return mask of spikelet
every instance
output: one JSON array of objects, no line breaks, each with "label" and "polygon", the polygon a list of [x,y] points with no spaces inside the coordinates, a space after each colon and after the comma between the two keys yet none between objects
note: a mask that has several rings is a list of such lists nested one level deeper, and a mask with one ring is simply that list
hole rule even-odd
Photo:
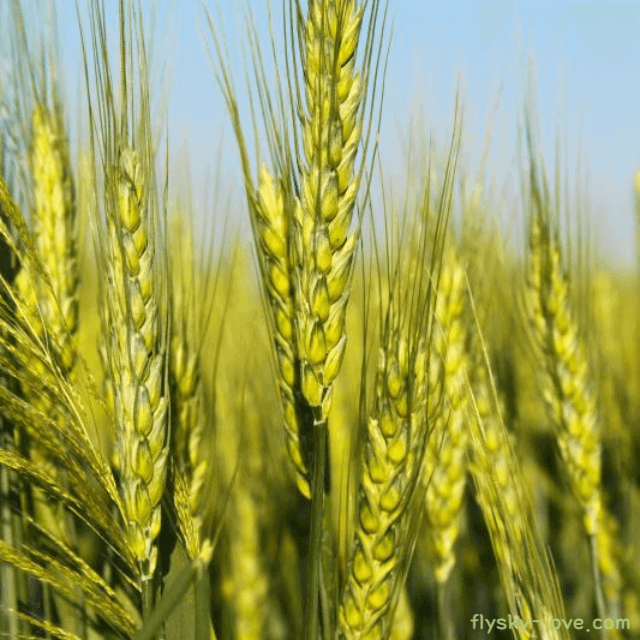
[{"label": "spikelet", "polygon": [[330,408],[332,384],[339,372],[346,347],[345,318],[353,256],[357,242],[356,234],[350,230],[357,189],[354,165],[361,134],[358,115],[361,97],[360,76],[353,71],[363,12],[352,0],[313,0],[310,4],[302,39],[304,43],[305,91],[307,113],[302,115],[302,139],[306,163],[302,170],[300,193],[293,204],[293,284],[295,295],[295,329],[300,364],[301,390],[307,402],[313,409],[315,422],[326,422]]},{"label": "spikelet", "polygon": [[408,492],[416,461],[416,446],[426,429],[426,350],[423,343],[411,349],[406,338],[392,330],[380,351],[377,373],[374,410],[368,421],[364,438],[356,512],[357,520],[354,537],[349,550],[348,573],[340,604],[338,618],[339,630],[338,637],[352,640],[382,638],[390,631],[388,613],[399,585],[403,560],[403,542],[407,537]]},{"label": "spikelet", "polygon": [[127,147],[120,150],[111,191],[115,202],[107,201],[108,239],[107,243],[106,334],[108,343],[109,375],[113,382],[118,454],[120,465],[120,483],[125,508],[131,547],[139,564],[141,581],[152,579],[157,559],[157,549],[155,542],[159,532],[161,519],[160,504],[165,485],[168,449],[167,400],[165,388],[165,360],[166,356],[158,298],[159,285],[154,257],[154,233],[147,189],[152,186],[145,182],[145,173],[138,154],[134,149]]},{"label": "spikelet", "polygon": [[430,359],[430,379],[434,381],[429,389],[436,389],[440,378],[442,405],[435,422],[433,432],[429,439],[425,455],[424,470],[427,486],[425,507],[430,550],[430,559],[437,583],[446,583],[455,563],[454,547],[459,534],[466,476],[466,462],[468,435],[467,396],[467,372],[468,368],[466,318],[466,284],[464,268],[454,249],[450,247],[444,254],[435,307],[435,321]]}]

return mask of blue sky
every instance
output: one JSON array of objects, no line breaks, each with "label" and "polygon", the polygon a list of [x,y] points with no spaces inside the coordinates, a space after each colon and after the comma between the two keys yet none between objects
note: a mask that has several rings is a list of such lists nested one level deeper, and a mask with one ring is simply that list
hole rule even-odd
[{"label": "blue sky", "polygon": [[[552,162],[554,136],[559,129],[568,142],[569,167],[574,167],[579,151],[590,177],[588,186],[592,212],[592,235],[597,235],[603,252],[621,264],[634,264],[634,221],[633,175],[640,167],[640,2],[549,2],[545,1],[431,2],[416,0],[389,0],[393,28],[384,107],[381,146],[385,167],[399,166],[411,114],[421,110],[426,129],[443,143],[451,130],[456,87],[461,87],[465,108],[464,161],[472,173],[477,169],[485,132],[499,95],[500,100],[493,130],[491,161],[498,187],[515,193],[518,179],[514,158],[516,127],[526,91],[526,58],[533,55],[537,80],[537,103],[546,159]],[[164,33],[158,40],[157,59],[165,62],[171,79],[169,118],[173,149],[186,148],[196,185],[203,185],[214,168],[221,139],[224,186],[240,192],[237,156],[223,102],[215,84],[206,48],[206,32],[200,0],[145,1],[145,6],[153,6]],[[238,82],[239,97],[243,97],[241,47],[243,6],[249,3],[256,16],[262,38],[267,36],[265,0],[207,0],[214,16],[219,7],[233,54],[233,71]],[[73,89],[79,76],[77,17],[73,0],[61,0],[58,7],[66,80]],[[117,1],[105,0],[107,10],[115,19]],[[86,0],[79,0],[82,13],[86,13]]]}]

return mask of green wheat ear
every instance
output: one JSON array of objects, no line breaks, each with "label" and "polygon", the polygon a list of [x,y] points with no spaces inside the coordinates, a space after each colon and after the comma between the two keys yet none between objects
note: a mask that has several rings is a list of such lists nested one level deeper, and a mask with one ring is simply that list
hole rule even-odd
[{"label": "green wheat ear", "polygon": [[466,314],[467,308],[467,297],[465,269],[454,248],[450,246],[444,253],[436,297],[433,344],[430,355],[430,376],[434,383],[431,388],[440,388],[442,406],[427,447],[424,470],[427,486],[425,506],[428,535],[430,542],[430,558],[436,581],[440,584],[446,583],[455,563],[455,544],[459,536],[467,471],[466,458],[468,443],[468,403],[467,382],[468,370]]},{"label": "green wheat ear", "polygon": [[353,72],[362,19],[362,10],[351,0],[347,2],[321,0],[309,4],[304,36],[305,95],[308,115],[302,116],[302,133],[305,162],[301,178],[301,194],[293,203],[293,235],[292,252],[295,298],[295,326],[301,371],[301,389],[308,403],[314,410],[314,421],[326,422],[330,409],[332,384],[339,372],[346,346],[345,317],[352,260],[358,236],[349,232],[358,185],[354,167],[361,134],[358,115],[362,94],[359,75]]},{"label": "green wheat ear", "polygon": [[[109,51],[105,37],[105,16],[103,4],[94,0],[90,6],[95,86],[87,79],[91,132],[94,199],[93,224],[98,252],[98,263],[104,274],[99,291],[105,371],[109,387],[118,466],[118,479],[130,546],[135,557],[144,615],[149,616],[155,598],[158,554],[157,540],[161,525],[161,503],[165,490],[170,441],[168,378],[168,312],[164,207],[159,202],[154,166],[155,160],[151,129],[150,98],[145,39],[138,7],[119,0],[120,60],[119,99],[117,103],[104,97],[115,95],[115,86],[108,63]],[[85,67],[88,76],[89,63],[85,52]]]},{"label": "green wheat ear", "polygon": [[419,460],[419,443],[426,437],[426,351],[424,343],[411,347],[408,338],[397,326],[389,330],[379,355],[374,409],[368,421],[362,448],[361,475],[359,479],[357,522],[350,551],[349,572],[339,608],[339,637],[346,640],[382,638],[389,632],[390,612],[400,581],[404,544],[409,527],[407,499],[410,494],[416,464]]},{"label": "green wheat ear", "polygon": [[164,379],[166,351],[161,342],[161,320],[158,300],[157,285],[154,281],[154,254],[153,229],[150,224],[145,183],[139,157],[134,150],[125,147],[120,153],[116,176],[117,207],[111,210],[109,220],[107,308],[110,328],[108,332],[110,376],[113,381],[117,427],[117,438],[123,498],[126,509],[132,547],[141,566],[141,581],[150,581],[155,571],[157,555],[155,542],[160,530],[160,502],[164,492],[168,450],[167,421],[168,399],[164,391]]},{"label": "green wheat ear", "polygon": [[[331,404],[331,386],[339,373],[346,346],[345,318],[355,251],[359,239],[359,224],[352,229],[352,220],[369,142],[371,122],[365,127],[365,108],[375,100],[376,62],[380,54],[377,23],[379,4],[377,0],[365,5],[351,0],[311,0],[305,16],[298,1],[285,2],[286,25],[296,43],[287,42],[285,64],[287,79],[276,76],[276,91],[270,91],[260,59],[260,48],[250,30],[251,51],[272,168],[259,160],[257,187],[252,176],[251,164],[239,116],[236,93],[211,16],[207,16],[213,40],[216,62],[215,74],[227,102],[241,157],[246,192],[273,344],[279,392],[283,411],[286,441],[298,488],[305,497],[311,498],[311,473],[309,462],[314,455],[313,424],[325,425]],[[365,13],[368,19],[363,45],[359,48]],[[263,99],[267,96],[280,112],[267,109]],[[272,42],[273,55],[277,58],[276,45]]]},{"label": "green wheat ear", "polygon": [[590,546],[595,596],[599,615],[616,614],[620,606],[622,581],[614,550],[616,544],[604,497],[602,477],[602,427],[592,377],[592,368],[572,303],[568,267],[563,252],[554,211],[548,197],[544,174],[539,168],[539,159],[534,155],[533,142],[530,137],[531,154],[528,251],[524,304],[540,377],[541,387],[549,418],[554,428],[562,465],[572,492],[581,511],[584,531]]},{"label": "green wheat ear", "polygon": [[297,485],[302,494],[309,500],[311,496],[308,478],[307,457],[301,441],[304,427],[296,399],[296,390],[299,386],[299,374],[297,370],[297,351],[294,333],[294,294],[289,257],[290,221],[285,209],[285,196],[281,182],[273,178],[264,164],[260,170],[257,197],[257,231],[259,235],[259,246],[267,266],[264,278],[275,335],[275,353],[279,376],[278,387],[283,410],[287,449],[295,471]]},{"label": "green wheat ear", "polygon": [[379,263],[381,285],[382,315],[372,406],[368,415],[361,417],[364,423],[354,475],[356,486],[353,530],[348,541],[345,575],[338,607],[338,637],[345,640],[373,640],[394,634],[394,615],[407,616],[406,606],[397,613],[411,556],[424,510],[424,502],[429,480],[424,474],[440,404],[441,385],[435,384],[430,358],[436,347],[436,330],[438,307],[435,284],[441,269],[451,193],[458,149],[459,122],[456,117],[450,154],[450,172],[442,186],[441,206],[434,212],[429,196],[431,186],[428,170],[415,193],[410,194],[403,213],[408,217],[398,217],[394,206],[387,212],[386,231],[398,225],[398,237],[390,232],[385,238],[388,256]]},{"label": "green wheat ear", "polygon": [[[17,449],[9,447],[0,449],[0,465],[46,497],[52,511],[59,507],[62,514],[81,517],[129,568],[133,563],[133,557],[119,516],[125,511],[109,468],[90,437],[91,403],[95,400],[79,379],[71,379],[62,373],[47,344],[39,338],[27,321],[28,313],[17,292],[3,279],[0,309],[0,348],[5,366],[0,391],[3,421],[7,420],[20,432],[28,434],[33,444],[55,466],[36,464]],[[85,611],[87,623],[96,625],[99,616],[120,633],[133,634],[137,625],[136,617],[120,603],[110,585],[80,557],[78,548],[69,548],[58,527],[49,529],[29,518],[25,511],[22,535],[29,531],[28,539],[13,534],[7,537],[5,527],[0,545],[0,560],[14,568],[18,586],[17,597],[21,597],[20,585],[30,575],[49,589],[56,603],[67,602],[70,608],[58,611],[66,628],[74,611]],[[31,278],[44,277],[45,271],[27,231],[25,221],[4,180],[0,179],[0,204],[14,232],[2,221],[0,235],[24,268],[32,269]],[[42,397],[47,399],[47,411],[25,402],[17,391],[19,384],[42,389]],[[18,618],[55,633],[72,633],[47,620],[37,621],[19,611]],[[11,299],[16,307],[5,304]]]}]

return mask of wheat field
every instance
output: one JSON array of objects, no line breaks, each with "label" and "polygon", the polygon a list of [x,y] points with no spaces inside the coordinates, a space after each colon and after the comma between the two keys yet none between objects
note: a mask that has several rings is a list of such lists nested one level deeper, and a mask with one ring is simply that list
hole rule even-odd
[{"label": "wheat field", "polygon": [[[271,9],[283,26],[283,40],[260,42],[251,20],[247,25],[246,85],[232,71],[228,41],[214,8],[200,8],[212,79],[224,101],[240,161],[243,203],[239,211],[216,210],[216,216],[248,224],[203,228],[187,171],[176,189],[161,133],[171,125],[156,114],[145,15],[137,0],[118,0],[117,39],[110,39],[106,6],[101,0],[78,0],[82,42],[83,114],[78,152],[71,149],[68,110],[53,34],[27,28],[23,0],[6,0],[11,74],[0,82],[0,638],[218,640],[448,640],[492,637],[531,640],[640,638],[640,269],[623,272],[606,264],[566,223],[584,212],[565,192],[562,167],[549,171],[541,150],[532,89],[521,109],[520,200],[506,205],[462,163],[463,107],[456,98],[451,137],[439,152],[417,131],[399,190],[388,188],[379,144],[392,6],[377,0],[283,0]],[[501,206],[519,211],[520,247],[499,223]],[[635,183],[637,210],[628,212],[640,229],[640,171]],[[265,71],[264,56],[283,61],[274,74]]]}]

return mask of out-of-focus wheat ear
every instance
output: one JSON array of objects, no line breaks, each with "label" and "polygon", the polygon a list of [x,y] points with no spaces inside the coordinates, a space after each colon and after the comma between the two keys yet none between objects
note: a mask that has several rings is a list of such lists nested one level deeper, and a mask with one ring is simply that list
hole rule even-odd
[{"label": "out-of-focus wheat ear", "polygon": [[600,460],[601,444],[595,401],[588,375],[589,370],[584,347],[571,312],[567,277],[564,271],[559,243],[552,235],[548,221],[537,215],[531,225],[527,288],[528,318],[545,377],[544,395],[550,415],[556,427],[560,451],[572,489],[583,510],[585,530],[589,536],[597,532],[597,523],[601,500]]},{"label": "out-of-focus wheat ear", "polygon": [[[119,515],[123,510],[113,478],[89,434],[90,411],[82,380],[64,375],[55,360],[51,344],[41,339],[23,320],[24,314],[15,312],[23,304],[3,280],[0,310],[0,325],[2,329],[2,349],[8,351],[2,373],[11,378],[13,384],[1,387],[3,417],[10,417],[16,432],[27,435],[55,464],[56,475],[14,450],[2,449],[2,466],[16,472],[29,487],[42,489],[51,505],[64,504],[67,513],[78,514],[108,545],[127,567],[133,567],[132,555],[126,543],[120,518],[113,518],[111,508]],[[83,618],[82,606],[91,619],[93,614],[127,635],[134,633],[136,625],[127,609],[120,605],[110,588],[80,556],[77,543],[73,549],[54,531],[30,517],[23,501],[20,516],[29,526],[30,536],[35,535],[33,547],[26,539],[3,540],[2,559],[47,586],[54,599],[58,619],[69,636],[76,636],[81,625],[85,629],[92,623]],[[7,191],[4,181],[0,178],[0,207],[8,213],[12,233],[6,235],[4,215],[0,221],[0,233],[21,261],[46,281],[47,276],[26,228],[23,215]],[[50,412],[45,413],[25,400],[18,390],[20,382],[35,389],[43,385]],[[38,378],[38,368],[31,365],[36,358],[49,374],[49,378]],[[28,603],[29,599],[20,595],[21,602]],[[59,635],[51,626],[51,634]]]},{"label": "out-of-focus wheat ear", "polygon": [[[480,473],[489,474],[493,477],[500,493],[504,517],[509,518],[515,541],[522,540],[527,525],[522,509],[519,494],[520,489],[515,483],[516,478],[510,468],[514,455],[510,436],[503,426],[504,414],[504,404],[493,388],[488,365],[485,359],[484,343],[481,341],[478,327],[473,327],[470,351],[470,360],[473,364],[470,368],[470,380],[473,397],[473,409],[469,411],[470,429],[473,439],[470,444],[471,467],[472,475]],[[499,560],[509,566],[510,549],[504,546],[504,539],[496,538],[494,548]]]},{"label": "out-of-focus wheat ear", "polygon": [[265,568],[257,506],[245,484],[239,482],[235,485],[231,529],[230,550],[228,560],[230,573],[225,582],[224,595],[230,602],[233,613],[234,638],[241,640],[259,640],[264,637],[267,629],[269,601],[269,577]]},{"label": "out-of-focus wheat ear", "polygon": [[441,410],[435,420],[433,435],[429,438],[424,465],[425,480],[427,487],[425,504],[427,533],[430,541],[430,561],[434,570],[436,582],[441,585],[446,582],[455,564],[454,546],[459,534],[466,479],[466,461],[468,437],[467,390],[468,363],[467,346],[466,297],[466,280],[464,267],[454,248],[445,249],[439,281],[435,309],[435,320],[430,358],[434,370],[429,377],[434,380],[441,375],[442,401]]},{"label": "out-of-focus wheat ear", "polygon": [[361,77],[354,69],[363,11],[354,1],[312,0],[309,5],[304,31],[300,36],[303,46],[304,85],[307,111],[301,114],[304,161],[300,183],[300,197],[295,199],[293,214],[292,245],[295,300],[295,327],[300,367],[302,393],[314,412],[315,422],[326,422],[330,408],[332,384],[339,372],[346,345],[345,316],[353,256],[357,243],[357,236],[350,228],[358,186],[354,166],[361,136],[359,112],[362,94]]},{"label": "out-of-focus wheat ear", "polygon": [[612,584],[615,580],[611,572],[608,536],[599,533],[605,508],[602,495],[600,419],[598,415],[593,384],[585,347],[573,313],[569,292],[569,279],[563,259],[560,239],[552,227],[551,211],[539,184],[536,169],[531,167],[531,204],[529,218],[529,245],[525,299],[526,311],[535,352],[539,360],[543,394],[549,416],[554,426],[561,459],[573,494],[582,511],[584,529],[589,539],[594,577],[594,585],[599,614],[606,615],[605,606],[616,610],[620,595],[605,604],[601,583],[609,579]]},{"label": "out-of-focus wheat ear", "polygon": [[349,549],[348,574],[340,602],[338,617],[338,638],[351,639],[385,638],[391,629],[389,612],[400,584],[410,517],[409,496],[416,464],[420,459],[418,442],[424,439],[426,428],[426,348],[423,342],[411,348],[406,337],[398,334],[396,328],[391,330],[380,350],[377,373],[374,410],[368,421],[363,443],[354,537]]},{"label": "out-of-focus wheat ear", "polygon": [[274,339],[279,393],[283,411],[287,449],[294,468],[298,488],[307,499],[311,499],[307,453],[302,446],[301,419],[294,389],[299,388],[300,374],[297,362],[294,329],[294,307],[293,288],[289,258],[289,219],[286,213],[282,184],[270,174],[264,164],[260,170],[257,194],[257,233],[259,237],[258,245],[264,261],[264,280]]},{"label": "out-of-focus wheat ear", "polygon": [[34,192],[33,229],[36,247],[50,281],[50,286],[39,286],[39,309],[48,332],[53,339],[57,359],[63,372],[68,372],[72,369],[76,356],[76,336],[78,324],[78,289],[79,281],[77,247],[77,219],[75,193],[66,134],[62,123],[59,109],[50,110],[41,102],[34,107],[32,122],[32,139],[29,156]]},{"label": "out-of-focus wheat ear", "polygon": [[78,292],[79,278],[77,254],[77,218],[74,186],[69,156],[67,136],[62,123],[59,107],[52,111],[44,103],[38,102],[34,108],[32,118],[32,136],[29,151],[29,164],[33,186],[33,208],[31,217],[35,248],[43,266],[47,281],[40,277],[31,292],[25,292],[30,307],[34,300],[37,307],[36,313],[52,345],[53,357],[65,376],[71,373],[76,359],[78,318]]},{"label": "out-of-focus wheat ear", "polygon": [[622,596],[626,585],[621,571],[621,567],[624,561],[623,554],[619,538],[619,526],[615,519],[603,505],[600,514],[596,544],[598,555],[598,563],[602,579],[602,585],[608,609],[607,615],[615,618],[622,615]]},{"label": "out-of-focus wheat ear", "polygon": [[22,266],[16,282],[18,293],[23,301],[28,320],[36,334],[43,338],[45,329],[56,363],[64,374],[70,374],[76,358],[76,338],[78,323],[78,291],[79,279],[77,255],[77,219],[74,187],[67,140],[59,105],[52,110],[43,102],[37,101],[32,113],[31,136],[28,153],[28,164],[33,192],[31,218],[34,246],[45,274],[37,274],[26,265]]},{"label": "out-of-focus wheat ear", "polygon": [[568,640],[569,636],[567,629],[545,629],[543,619],[563,616],[563,602],[558,586],[558,579],[536,525],[530,496],[508,433],[504,426],[498,396],[490,374],[484,344],[476,331],[471,359],[475,363],[472,381],[473,394],[471,401],[473,416],[470,422],[470,470],[476,489],[476,496],[489,532],[502,586],[511,614],[533,622],[533,627],[515,629],[516,637],[527,640],[537,637]]},{"label": "out-of-focus wheat ear", "polygon": [[192,534],[186,537],[187,551],[190,558],[195,559],[200,551],[200,531],[202,523],[202,503],[204,486],[208,471],[208,462],[204,452],[203,438],[206,424],[206,419],[199,356],[190,346],[186,336],[179,330],[173,334],[170,351],[170,372],[173,390],[172,401],[172,410],[175,414],[173,431],[175,449],[173,453],[180,471],[188,482],[188,511],[192,524],[189,528]]},{"label": "out-of-focus wheat ear", "polygon": [[168,450],[168,399],[166,394],[165,373],[166,350],[159,297],[161,284],[158,280],[158,266],[154,261],[154,226],[148,190],[154,187],[147,182],[149,177],[136,150],[126,146],[120,150],[114,170],[112,192],[115,201],[108,206],[107,273],[106,304],[109,322],[108,349],[110,375],[113,380],[121,490],[124,502],[131,546],[139,565],[141,583],[150,583],[154,574],[157,558],[156,539],[159,533],[161,518],[160,504],[165,486]]},{"label": "out-of-focus wheat ear", "polygon": [[414,615],[411,606],[407,589],[405,584],[400,591],[398,602],[394,614],[389,637],[392,640],[410,640],[414,637],[415,627]]},{"label": "out-of-focus wheat ear", "polygon": [[623,604],[623,614],[625,618],[629,619],[629,629],[631,634],[638,634],[640,631],[640,593],[635,587],[627,587],[624,591],[622,600]]},{"label": "out-of-focus wheat ear", "polygon": [[[76,358],[76,338],[78,323],[78,281],[76,203],[66,134],[58,104],[52,110],[38,98],[32,113],[31,132],[28,153],[28,165],[33,193],[31,215],[34,248],[44,273],[37,272],[27,263],[23,264],[16,280],[17,293],[21,300],[26,322],[30,324],[37,338],[47,344],[53,360],[63,376],[71,376]],[[52,503],[48,495],[38,487],[32,487],[33,506],[36,520],[50,534],[72,549],[77,548],[73,520],[60,503]],[[55,375],[38,356],[29,362],[36,379],[40,381],[37,388],[25,379],[22,390],[27,401],[41,412],[52,415],[57,412],[46,390],[56,387]],[[32,441],[28,445],[30,459],[54,478],[59,478],[57,465],[47,451]],[[77,624],[75,612],[64,599],[54,596],[58,614],[67,625]],[[58,415],[57,419],[63,422],[63,415]]]},{"label": "out-of-focus wheat ear", "polygon": [[[172,456],[175,461],[175,477],[185,484],[183,496],[176,487],[176,506],[179,524],[184,537],[188,555],[193,560],[200,554],[204,509],[203,496],[205,485],[211,470],[207,443],[205,439],[207,424],[212,424],[215,419],[212,409],[207,406],[203,384],[199,346],[203,338],[204,327],[197,321],[198,305],[207,301],[194,298],[199,288],[195,280],[201,276],[193,270],[189,271],[189,256],[181,254],[177,257],[183,264],[173,267],[182,277],[176,277],[172,294],[172,335],[169,353],[169,373],[172,413]],[[187,253],[194,247],[185,247]]]}]

